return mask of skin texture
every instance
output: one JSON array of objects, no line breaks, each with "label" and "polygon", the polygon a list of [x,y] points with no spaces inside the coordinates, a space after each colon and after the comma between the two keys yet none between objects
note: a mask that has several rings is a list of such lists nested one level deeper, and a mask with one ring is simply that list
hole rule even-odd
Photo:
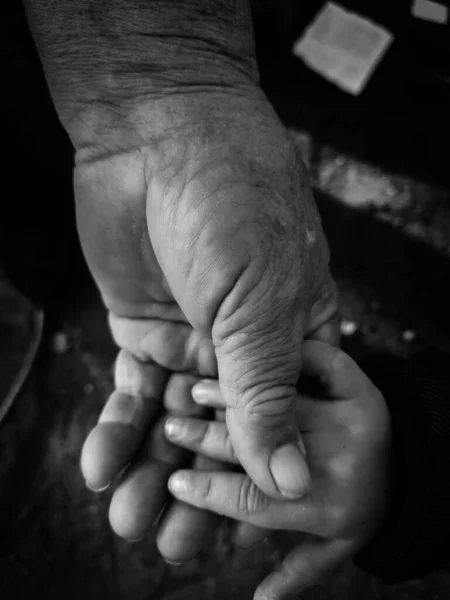
[{"label": "skin texture", "polygon": [[[336,310],[326,268],[326,246],[319,243],[322,233],[309,190],[304,184],[304,172],[290,140],[266,104],[266,115],[258,117],[257,128],[248,116],[206,123],[200,144],[197,135],[166,141],[154,160],[151,148],[78,164],[75,176],[79,230],[86,256],[110,313],[111,331],[122,350],[116,365],[116,385],[121,394],[127,394],[128,409],[115,408],[115,396],[107,404],[99,426],[89,436],[82,455],[82,470],[91,487],[102,488],[133,458],[154,419],[154,406],[162,396],[171,406],[197,378],[219,378],[228,407],[225,419],[238,442],[236,447],[249,463],[253,478],[272,495],[280,496],[268,468],[270,453],[285,439],[296,441],[298,433],[292,425],[291,406],[300,365],[303,336],[326,331]],[[122,536],[135,539],[143,535],[162,506],[166,480],[170,473],[151,469],[144,478],[130,466],[113,497],[110,514],[112,526]],[[116,441],[108,434],[127,421],[127,440]],[[318,242],[309,247],[303,229],[306,223]],[[310,308],[315,293],[320,299],[316,318]],[[157,495],[155,484],[142,484],[156,478],[162,491]],[[177,545],[173,543],[169,553],[173,561]],[[168,159],[159,161],[163,151]],[[156,508],[149,509],[153,497]],[[235,100],[226,98],[227,107]],[[322,269],[322,280],[315,282]],[[125,417],[126,409],[134,415]]]},{"label": "skin texture", "polygon": [[[344,353],[321,342],[306,342],[304,346],[303,375],[319,384],[313,394],[300,391],[296,403],[296,413],[305,446],[312,479],[310,492],[298,501],[274,500],[259,490],[245,473],[182,471],[174,474],[169,481],[169,487],[176,498],[201,508],[263,528],[292,530],[303,532],[299,545],[291,551],[279,567],[258,588],[254,596],[259,600],[281,600],[300,593],[359,550],[369,541],[379,528],[388,500],[389,485],[388,470],[391,439],[390,419],[383,397],[353,361]],[[166,421],[166,435],[174,444],[235,465],[239,463],[225,423],[194,418],[171,418]],[[197,383],[192,392],[199,405],[221,408],[225,405],[218,383],[209,381]],[[306,390],[305,381],[300,382],[300,390]]]},{"label": "skin texture", "polygon": [[[204,530],[213,530],[218,520],[182,503],[168,504],[167,481],[172,471],[193,458],[168,444],[162,432],[165,410],[180,413],[193,409],[183,398],[197,379],[218,377],[227,408],[225,416],[237,456],[257,485],[272,497],[300,496],[307,491],[310,478],[293,412],[305,336],[338,343],[337,293],[328,271],[328,250],[305,171],[291,139],[259,87],[249,12],[244,2],[151,2],[136,0],[95,3],[85,0],[26,0],[25,5],[58,114],[76,149],[74,183],[78,228],[85,255],[108,312],[112,334],[120,349],[115,368],[116,388],[84,446],[81,466],[88,485],[98,491],[112,482],[116,487],[110,510],[111,525],[120,536],[138,540],[159,517],[158,544],[163,555],[173,561],[186,560],[198,552]],[[195,458],[197,465],[212,468],[204,458]],[[288,443],[287,452],[275,453]]]}]

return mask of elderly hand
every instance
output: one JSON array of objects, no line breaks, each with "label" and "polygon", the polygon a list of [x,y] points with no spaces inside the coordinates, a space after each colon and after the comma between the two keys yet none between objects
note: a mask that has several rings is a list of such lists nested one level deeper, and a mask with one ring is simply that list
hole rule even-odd
[{"label": "elderly hand", "polygon": [[[157,424],[163,404],[174,407],[197,378],[218,378],[227,408],[226,419],[236,454],[257,486],[273,497],[300,497],[309,487],[309,475],[294,415],[295,388],[300,372],[304,337],[337,340],[337,298],[328,268],[328,250],[304,167],[290,138],[259,86],[249,7],[245,1],[195,0],[170,2],[112,1],[106,5],[85,0],[24,0],[30,24],[40,53],[56,110],[76,149],[75,191],[78,226],[83,249],[109,314],[112,333],[121,350],[116,365],[116,388],[83,450],[82,469],[90,487],[103,488],[127,466],[112,499],[110,518],[114,529],[125,538],[140,538],[164,505],[167,477],[175,465],[164,447],[147,440],[159,437]],[[196,519],[182,518],[188,533]]]}]

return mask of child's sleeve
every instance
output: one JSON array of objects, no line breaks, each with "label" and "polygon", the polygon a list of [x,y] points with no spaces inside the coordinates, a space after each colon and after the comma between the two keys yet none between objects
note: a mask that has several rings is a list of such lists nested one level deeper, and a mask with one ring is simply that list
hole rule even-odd
[{"label": "child's sleeve", "polygon": [[434,351],[420,353],[405,365],[392,363],[390,359],[372,359],[360,365],[384,394],[391,413],[394,432],[392,490],[390,509],[383,526],[376,538],[355,557],[356,564],[380,578],[388,584],[421,577],[450,562],[450,355]]}]

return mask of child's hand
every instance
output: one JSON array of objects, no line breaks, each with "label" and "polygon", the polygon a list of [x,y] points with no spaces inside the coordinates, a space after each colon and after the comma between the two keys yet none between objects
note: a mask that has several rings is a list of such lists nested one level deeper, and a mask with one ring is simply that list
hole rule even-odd
[{"label": "child's hand", "polygon": [[[389,414],[382,395],[351,358],[341,351],[321,342],[305,342],[302,373],[306,378],[316,380],[322,390],[319,397],[298,393],[297,416],[312,479],[309,493],[299,500],[274,500],[259,490],[246,474],[234,472],[202,472],[194,470],[177,471],[169,480],[169,488],[177,498],[192,505],[261,527],[275,529],[296,530],[310,534],[284,560],[280,568],[269,576],[258,588],[255,598],[267,600],[286,598],[312,584],[325,573],[356,552],[371,539],[380,525],[388,498],[389,454],[391,435]],[[165,433],[173,443],[221,460],[237,463],[225,423],[188,418],[168,419]],[[193,396],[199,404],[220,408],[224,407],[217,382],[210,381],[193,387]]]}]

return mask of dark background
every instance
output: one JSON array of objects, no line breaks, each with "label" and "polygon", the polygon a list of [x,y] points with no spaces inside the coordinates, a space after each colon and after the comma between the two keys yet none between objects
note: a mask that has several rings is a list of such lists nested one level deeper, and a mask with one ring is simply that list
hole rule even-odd
[{"label": "dark background", "polygon": [[[229,546],[226,529],[211,550],[180,569],[162,563],[150,538],[135,546],[113,536],[107,522],[108,494],[99,497],[86,491],[78,469],[79,450],[111,387],[111,367],[115,351],[106,326],[105,315],[82,258],[75,229],[71,182],[72,148],[54,112],[20,2],[5,1],[0,4],[1,130],[3,154],[1,161],[0,264],[17,287],[46,309],[47,327],[42,352],[29,383],[0,428],[0,598],[90,598],[247,599],[264,573],[271,569],[291,540],[285,536],[247,553],[237,553]],[[324,150],[331,147],[343,164],[336,177],[345,176],[345,167],[368,163],[387,179],[399,177],[409,186],[413,206],[391,219],[369,207],[357,208],[316,187],[316,196],[332,251],[332,267],[341,291],[344,317],[357,323],[357,333],[344,339],[344,347],[357,358],[377,350],[401,358],[426,345],[448,348],[450,336],[448,271],[450,241],[440,233],[449,216],[449,124],[450,64],[448,27],[426,23],[410,17],[410,1],[378,1],[340,3],[375,19],[392,31],[396,39],[362,94],[353,98],[306,68],[291,53],[292,44],[323,3],[315,1],[254,2],[256,40],[263,87],[291,132],[306,131],[313,145],[309,164],[314,184],[321,178]],[[442,570],[422,580],[389,588],[347,564],[304,598],[439,600],[449,597],[450,575]],[[419,239],[408,234],[406,224],[412,213],[425,232]],[[68,345],[62,352],[54,345],[54,333],[64,335]],[[405,341],[404,330],[414,331],[414,341]],[[443,243],[435,244],[438,232]]]}]

